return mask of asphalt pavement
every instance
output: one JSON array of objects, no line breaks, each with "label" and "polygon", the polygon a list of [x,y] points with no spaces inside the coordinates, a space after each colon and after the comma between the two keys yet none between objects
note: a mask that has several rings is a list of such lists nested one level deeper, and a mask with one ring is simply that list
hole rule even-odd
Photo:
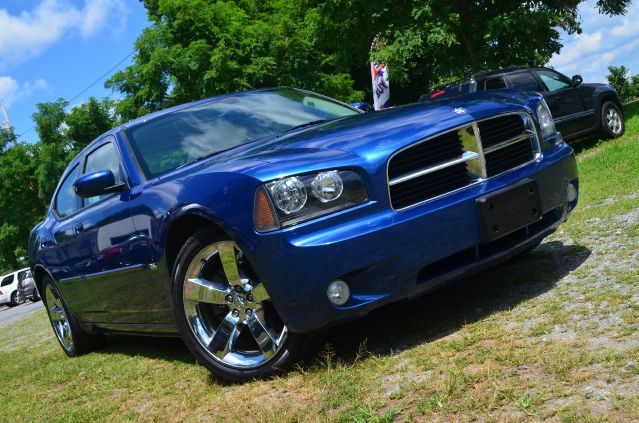
[{"label": "asphalt pavement", "polygon": [[9,307],[5,305],[0,306],[0,328],[16,321],[18,321],[34,312],[43,307],[43,302],[41,301],[34,303],[27,301],[19,306],[13,307]]}]

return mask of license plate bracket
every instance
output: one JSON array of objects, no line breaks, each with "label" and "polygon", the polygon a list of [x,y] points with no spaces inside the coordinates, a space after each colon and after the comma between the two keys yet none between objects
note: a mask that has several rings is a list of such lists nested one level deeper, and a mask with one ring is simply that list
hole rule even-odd
[{"label": "license plate bracket", "polygon": [[481,242],[488,243],[496,240],[530,224],[537,222],[542,219],[541,207],[537,184],[533,179],[524,179],[516,184],[494,192],[476,199],[476,204],[480,222]]}]

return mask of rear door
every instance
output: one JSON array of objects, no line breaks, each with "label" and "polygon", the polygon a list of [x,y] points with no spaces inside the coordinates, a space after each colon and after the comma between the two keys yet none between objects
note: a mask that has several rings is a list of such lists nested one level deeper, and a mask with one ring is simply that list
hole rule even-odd
[{"label": "rear door", "polygon": [[81,222],[78,215],[82,207],[81,199],[73,192],[73,183],[81,174],[81,164],[75,163],[63,178],[54,196],[52,208],[52,213],[55,219],[51,225],[52,240],[42,241],[41,250],[43,261],[55,280],[62,284],[74,279],[81,277],[86,262],[89,258],[89,252],[83,242],[78,226]]},{"label": "rear door", "polygon": [[585,130],[589,129],[592,125],[592,111],[587,110],[579,93],[572,85],[570,79],[563,75],[550,69],[538,69],[534,71],[537,75],[542,83],[543,89],[542,93],[550,109],[558,131],[562,133],[566,138]]}]

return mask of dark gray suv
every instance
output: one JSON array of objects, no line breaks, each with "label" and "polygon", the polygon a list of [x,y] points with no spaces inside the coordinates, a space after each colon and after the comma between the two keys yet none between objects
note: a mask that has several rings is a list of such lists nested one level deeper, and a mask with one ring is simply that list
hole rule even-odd
[{"label": "dark gray suv", "polygon": [[625,130],[623,110],[618,94],[610,85],[598,83],[585,83],[579,74],[570,78],[553,69],[544,67],[530,68],[522,68],[514,66],[489,72],[480,72],[472,75],[470,79],[442,87],[420,97],[421,102],[466,95],[478,91],[498,89],[513,89],[539,92],[543,96],[550,110],[557,129],[567,141],[598,132],[603,138],[614,138],[622,135]]}]

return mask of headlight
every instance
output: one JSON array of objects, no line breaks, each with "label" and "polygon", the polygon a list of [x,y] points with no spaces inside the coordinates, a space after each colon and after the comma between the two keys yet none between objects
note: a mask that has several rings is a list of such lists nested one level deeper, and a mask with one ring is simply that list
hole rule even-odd
[{"label": "headlight", "polygon": [[256,192],[254,207],[254,220],[255,228],[260,232],[266,232],[294,225],[301,222],[345,209],[368,201],[367,192],[359,176],[354,171],[343,171],[333,170],[319,173],[288,177],[264,184]]},{"label": "headlight", "polygon": [[300,210],[306,203],[307,199],[306,186],[296,177],[291,177],[272,183],[269,187],[270,192],[277,208],[286,214],[290,214]]},{"label": "headlight", "polygon": [[556,131],[553,118],[549,109],[545,101],[543,98],[537,107],[537,115],[541,131],[542,138],[546,138],[554,134]]}]

